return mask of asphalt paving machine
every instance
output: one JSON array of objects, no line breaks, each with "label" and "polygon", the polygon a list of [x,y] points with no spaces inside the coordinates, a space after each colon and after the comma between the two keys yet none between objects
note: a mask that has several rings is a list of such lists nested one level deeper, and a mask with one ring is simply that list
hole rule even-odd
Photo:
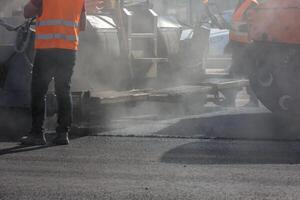
[{"label": "asphalt paving machine", "polygon": [[[185,82],[192,82],[194,78],[198,81],[203,74],[202,63],[202,58],[208,45],[209,29],[201,24],[196,26],[180,22],[175,16],[159,15],[154,11],[153,6],[149,1],[126,1],[98,12],[90,13],[87,17],[87,30],[80,35],[80,45],[77,62],[73,79],[73,91],[75,111],[81,109],[85,98],[91,99],[90,93],[85,91],[100,91],[113,90],[120,91],[136,89],[163,88],[170,86],[179,85]],[[11,128],[15,128],[17,132],[21,131],[25,134],[23,126],[30,126],[30,88],[32,64],[34,56],[33,44],[34,38],[34,20],[29,20],[24,23],[24,19],[16,14],[16,16],[0,18],[0,96],[1,118],[6,120],[0,125]],[[49,116],[54,115],[56,111],[55,94],[50,93],[47,98],[47,112]]]},{"label": "asphalt paving machine", "polygon": [[[249,21],[249,37],[253,42],[248,45],[247,52],[248,58],[244,62],[248,75],[251,86],[257,97],[261,102],[265,106],[274,113],[275,118],[287,129],[298,130],[300,107],[300,96],[298,90],[300,83],[299,75],[300,51],[299,46],[300,42],[300,38],[298,33],[300,29],[299,24],[297,20],[300,15],[300,1],[296,0],[288,0],[284,1],[278,0],[261,0],[258,7],[250,12],[248,17]],[[226,27],[231,28],[224,21],[218,11],[213,15],[208,6],[209,15],[211,19],[217,26],[222,28]],[[214,0],[210,5],[218,6]]]},{"label": "asphalt paving machine", "polygon": [[261,2],[260,6],[250,15],[250,36],[253,41],[248,50],[249,56],[249,60],[244,63],[248,64],[250,83],[259,100],[270,110],[283,121],[288,122],[287,126],[298,124],[300,109],[300,94],[298,90],[300,85],[299,72],[300,54],[300,50],[299,46],[300,42],[299,32],[300,28],[299,24],[297,20],[300,15],[300,1],[296,0],[287,0],[283,1],[277,0],[269,0]]}]

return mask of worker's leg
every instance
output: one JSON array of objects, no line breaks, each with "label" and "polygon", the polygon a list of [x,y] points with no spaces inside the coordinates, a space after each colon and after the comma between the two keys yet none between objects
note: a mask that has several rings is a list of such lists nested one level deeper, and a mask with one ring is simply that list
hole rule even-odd
[{"label": "worker's leg", "polygon": [[32,78],[31,96],[32,100],[31,99],[32,113],[32,132],[36,134],[41,134],[43,131],[43,125],[45,118],[45,98],[48,88],[48,86],[54,74],[54,69],[53,64],[49,55],[49,52],[46,50],[38,50],[36,54],[36,56],[33,69]]},{"label": "worker's leg", "polygon": [[71,78],[73,73],[73,69],[75,65],[76,55],[76,51],[66,50],[59,50],[56,56],[62,58],[56,62],[58,63],[55,74],[55,91],[57,96],[58,108],[58,126],[57,128],[58,138],[56,138],[55,143],[60,144],[68,144],[68,133],[71,127],[72,119],[72,108],[71,85]]},{"label": "worker's leg", "polygon": [[249,85],[246,89],[247,92],[249,96],[249,102],[244,106],[248,107],[246,106],[251,106],[258,107],[259,106],[259,102],[255,94],[250,86]]},{"label": "worker's leg", "polygon": [[[246,91],[249,96],[249,101],[245,106],[255,107],[259,106],[259,102],[255,94],[250,85],[246,87]],[[250,66],[248,65],[252,64],[252,61],[249,60],[249,54],[247,50],[248,49],[245,49],[243,57],[244,63],[243,67],[242,65],[242,69],[244,76],[244,77],[249,78],[249,73],[250,75],[249,68]]]},{"label": "worker's leg", "polygon": [[44,50],[38,50],[36,54],[32,75],[31,94],[32,119],[32,128],[29,134],[21,139],[21,143],[27,145],[41,145],[46,144],[45,137],[43,131],[43,125],[45,118],[45,98],[48,88],[48,86],[52,78],[54,73],[54,69],[51,63],[51,59],[49,57],[48,51]]},{"label": "worker's leg", "polygon": [[[243,64],[242,59],[243,61],[243,51],[244,47],[241,45],[235,42],[231,42],[232,61],[231,66],[229,70],[229,77],[233,79],[242,78],[243,76],[241,68],[242,63]],[[226,101],[226,104],[233,107],[237,105],[235,103],[236,97],[237,95],[240,90],[238,89],[234,90],[236,91],[230,90],[226,93],[224,93]]]},{"label": "worker's leg", "polygon": [[229,70],[229,76],[232,78],[239,78],[244,76],[243,72],[244,58],[244,46],[240,44],[236,43],[232,44],[232,62],[231,66]]}]

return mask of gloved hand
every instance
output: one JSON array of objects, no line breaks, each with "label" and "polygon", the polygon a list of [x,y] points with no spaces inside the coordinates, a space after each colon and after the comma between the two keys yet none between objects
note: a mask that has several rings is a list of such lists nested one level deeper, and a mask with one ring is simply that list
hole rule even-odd
[{"label": "gloved hand", "polygon": [[207,5],[209,2],[209,0],[202,0],[203,4]]},{"label": "gloved hand", "polygon": [[86,9],[87,13],[97,13],[101,12],[102,9],[103,11],[104,5],[104,0],[86,0]]}]

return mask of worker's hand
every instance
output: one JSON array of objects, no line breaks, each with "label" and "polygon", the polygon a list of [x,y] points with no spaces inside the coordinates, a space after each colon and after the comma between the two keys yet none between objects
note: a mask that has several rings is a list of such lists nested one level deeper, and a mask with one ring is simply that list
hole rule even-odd
[{"label": "worker's hand", "polygon": [[209,0],[202,0],[203,4],[207,5]]},{"label": "worker's hand", "polygon": [[86,9],[88,13],[97,13],[101,12],[102,9],[103,11],[104,5],[104,0],[86,0]]}]

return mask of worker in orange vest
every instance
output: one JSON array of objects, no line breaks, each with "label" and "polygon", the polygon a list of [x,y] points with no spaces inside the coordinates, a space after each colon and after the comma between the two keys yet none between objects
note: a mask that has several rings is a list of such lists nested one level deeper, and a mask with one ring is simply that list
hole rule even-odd
[{"label": "worker in orange vest", "polygon": [[[257,0],[240,0],[233,15],[231,27],[229,35],[230,43],[230,47],[232,54],[232,64],[229,73],[232,77],[246,77],[247,75],[245,66],[248,66],[244,63],[247,61],[247,56],[246,47],[251,41],[249,37],[249,16],[250,12],[254,10],[258,5]],[[244,106],[258,106],[259,104],[257,99],[249,85],[247,88],[247,92],[249,96],[249,102]]]},{"label": "worker in orange vest", "polygon": [[32,76],[31,100],[32,112],[32,128],[28,135],[21,139],[21,143],[27,145],[42,145],[46,144],[43,126],[45,115],[45,98],[50,81],[54,78],[55,84],[55,92],[57,97],[58,109],[58,126],[56,130],[57,136],[53,142],[58,145],[64,145],[69,143],[68,134],[71,126],[72,118],[72,102],[70,90],[71,84],[71,79],[76,58],[76,53],[79,43],[79,32],[85,30],[86,20],[85,4],[84,0],[31,0],[24,6],[24,15],[26,18],[37,17],[36,24],[35,46],[36,52]]}]

